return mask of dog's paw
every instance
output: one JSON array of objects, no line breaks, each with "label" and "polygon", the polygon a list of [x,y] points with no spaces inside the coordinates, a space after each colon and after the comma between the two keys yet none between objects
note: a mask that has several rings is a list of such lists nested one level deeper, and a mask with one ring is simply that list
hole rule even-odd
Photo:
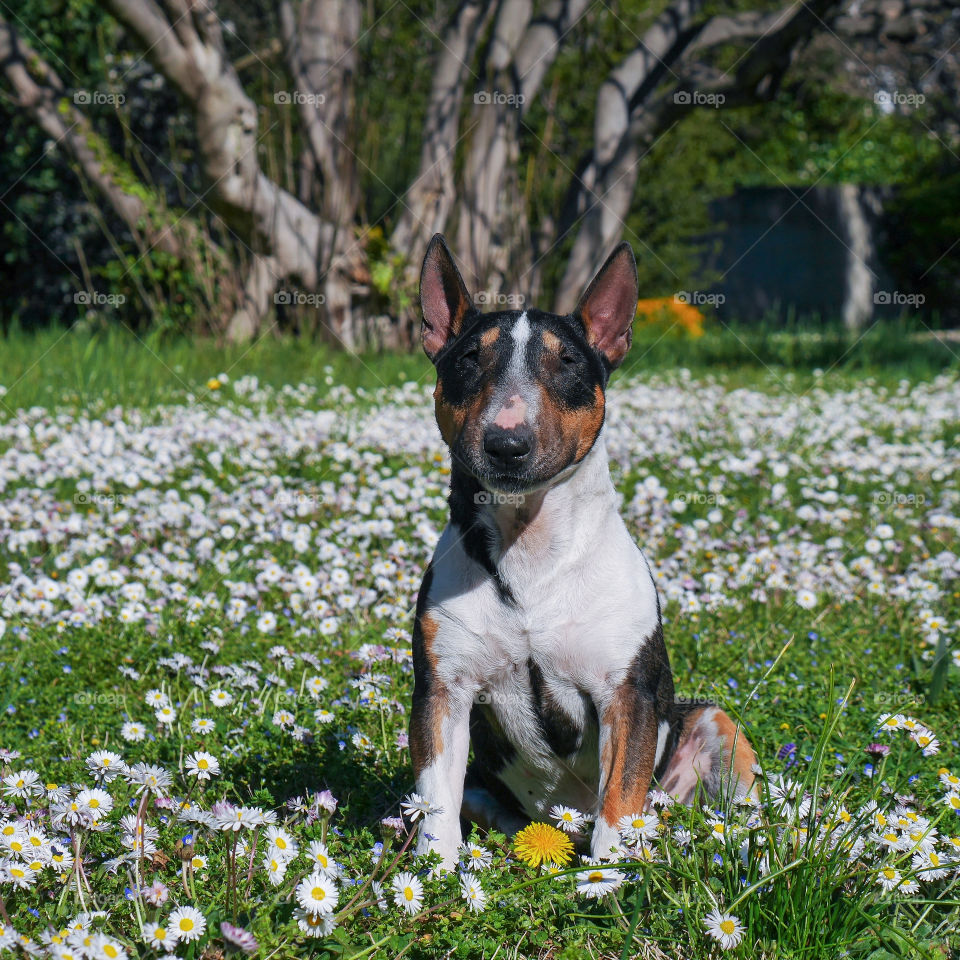
[{"label": "dog's paw", "polygon": [[602,817],[598,817],[594,825],[591,841],[591,857],[596,860],[604,860],[619,859],[620,835],[615,825],[608,825]]}]

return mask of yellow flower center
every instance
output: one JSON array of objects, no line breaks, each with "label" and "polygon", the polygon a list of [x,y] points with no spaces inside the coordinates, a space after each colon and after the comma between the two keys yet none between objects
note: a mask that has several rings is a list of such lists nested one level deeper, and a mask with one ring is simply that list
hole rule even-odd
[{"label": "yellow flower center", "polygon": [[597,883],[603,881],[603,873],[600,871],[592,871],[588,876],[589,882],[593,883]]},{"label": "yellow flower center", "polygon": [[719,925],[720,929],[724,934],[728,935],[732,935],[735,930],[735,925],[733,921],[728,919],[723,921]]},{"label": "yellow flower center", "polygon": [[166,931],[163,927],[158,927],[154,932],[154,938],[157,940],[162,940],[166,938]]},{"label": "yellow flower center", "polygon": [[404,888],[403,893],[404,897],[408,902],[414,900],[414,892],[411,887],[408,886]]},{"label": "yellow flower center", "polygon": [[194,922],[191,918],[187,917],[183,917],[179,922],[179,929],[184,932],[191,932],[194,928]]},{"label": "yellow flower center", "polygon": [[326,891],[321,887],[314,887],[311,892],[313,899],[320,901],[324,900],[326,896]]}]

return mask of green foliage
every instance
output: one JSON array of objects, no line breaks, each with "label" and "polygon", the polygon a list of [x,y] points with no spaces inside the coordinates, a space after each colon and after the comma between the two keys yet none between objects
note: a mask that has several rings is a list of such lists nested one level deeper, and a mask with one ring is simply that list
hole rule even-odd
[{"label": "green foliage", "polygon": [[[819,48],[803,55],[771,102],[733,110],[693,109],[640,157],[636,193],[623,233],[637,249],[643,295],[654,296],[710,285],[702,265],[711,200],[743,186],[808,186],[855,182],[899,187],[891,220],[889,254],[898,287],[926,293],[926,309],[948,315],[960,298],[950,245],[956,234],[958,168],[948,146],[928,134],[924,110],[883,116],[867,92],[849,82],[837,56]],[[202,259],[178,269],[156,257],[143,258],[121,223],[108,214],[104,226],[91,219],[82,184],[63,156],[21,112],[0,99],[5,125],[0,137],[0,172],[6,216],[0,228],[0,324],[28,326],[73,320],[72,294],[83,287],[85,269],[117,287],[102,292],[125,295],[127,309],[104,312],[104,321],[182,330],[210,328],[212,310],[228,313],[213,263]],[[234,245],[201,202],[207,188],[199,174],[190,125],[173,90],[155,86],[143,56],[96,0],[23,0],[15,17],[26,37],[60,74],[69,90],[124,88],[126,105],[86,107],[97,128],[97,151],[129,190],[174,217],[185,213],[229,251]],[[445,2],[425,11],[377,2],[365,7],[359,40],[352,139],[361,194],[358,229],[382,231],[371,245],[372,311],[407,312],[416,295],[400,283],[410,251],[387,251],[384,241],[403,209],[401,199],[417,169],[439,37],[456,4]],[[590,7],[564,43],[535,103],[519,120],[520,157],[517,174],[532,233],[553,237],[570,199],[570,183],[590,154],[598,85],[666,5],[635,2]],[[279,30],[276,9],[242,0],[224,0],[219,13],[236,28],[225,33],[229,51],[239,64],[241,81],[261,110],[261,161],[268,174],[296,193],[296,159],[306,146],[294,112],[274,105],[273,94],[291,85],[281,54],[268,51]],[[576,230],[561,236],[542,261],[544,301],[550,302]],[[473,73],[460,106],[462,122],[468,120],[473,89],[492,79]],[[718,66],[734,66],[743,51],[735,44],[715,55]],[[743,9],[754,4],[738,2],[709,4],[705,13]],[[465,127],[458,145],[458,170],[472,135]]]}]

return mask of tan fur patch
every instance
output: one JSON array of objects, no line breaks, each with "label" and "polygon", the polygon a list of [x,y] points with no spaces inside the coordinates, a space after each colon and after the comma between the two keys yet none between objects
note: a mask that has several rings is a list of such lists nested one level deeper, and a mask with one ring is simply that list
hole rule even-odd
[{"label": "tan fur patch", "polygon": [[493,327],[481,334],[480,341],[481,347],[486,348],[492,347],[498,340],[500,333],[500,327]]},{"label": "tan fur patch", "polygon": [[448,445],[452,445],[455,441],[464,424],[466,412],[446,402],[443,393],[442,384],[438,381],[434,391],[435,413],[439,429],[444,440]]},{"label": "tan fur patch", "polygon": [[449,714],[449,703],[446,689],[439,680],[437,672],[438,662],[434,645],[439,626],[437,620],[427,612],[420,617],[419,623],[423,644],[424,653],[432,680],[430,689],[427,709],[419,714],[411,728],[410,749],[414,772],[416,776],[437,757],[443,752],[443,724]]},{"label": "tan fur patch", "polygon": [[[630,692],[621,688],[615,694],[612,702],[604,712],[602,720],[606,735],[601,754],[601,765],[605,775],[603,800],[600,813],[608,826],[615,826],[621,817],[642,812],[652,777],[656,752],[656,727],[640,730],[633,729],[630,722],[632,702]],[[633,762],[633,755],[639,755],[639,763]]]},{"label": "tan fur patch", "polygon": [[542,340],[545,347],[549,352],[559,354],[562,348],[562,344],[559,338],[551,332],[545,329],[542,334]]},{"label": "tan fur patch", "polygon": [[739,783],[739,789],[745,792],[749,791],[754,782],[755,776],[751,768],[756,762],[756,756],[742,728],[738,730],[735,722],[724,712],[718,710],[712,718],[719,735],[723,738],[723,763],[725,772]]},{"label": "tan fur patch", "polygon": [[578,463],[585,457],[592,447],[603,424],[605,408],[605,396],[601,384],[596,384],[593,404],[577,409],[565,409],[555,402],[544,387],[540,385],[541,443],[545,449],[557,451],[559,458],[570,458],[570,462]]},{"label": "tan fur patch", "polygon": [[462,330],[464,316],[468,310],[469,302],[466,298],[460,297],[457,302],[456,309],[451,322],[451,332],[453,336],[459,335]]}]

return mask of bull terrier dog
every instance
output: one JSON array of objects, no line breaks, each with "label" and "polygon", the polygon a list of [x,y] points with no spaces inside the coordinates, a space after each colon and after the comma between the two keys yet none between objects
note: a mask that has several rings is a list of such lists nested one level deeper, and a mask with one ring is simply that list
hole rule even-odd
[{"label": "bull terrier dog", "polygon": [[594,858],[609,858],[619,843],[618,822],[643,811],[652,782],[682,802],[753,790],[754,751],[736,723],[713,703],[677,700],[663,636],[660,603],[650,568],[620,516],[603,436],[607,380],[629,351],[638,293],[636,261],[626,242],[612,253],[569,316],[532,309],[480,312],[475,306],[442,236],[436,234],[425,253],[420,282],[423,349],[436,367],[435,409],[437,424],[451,456],[450,515],[418,593],[413,638],[415,680],[409,740],[418,793],[431,803],[418,836],[418,854],[435,849],[448,869],[458,860],[462,822],[513,833],[532,820],[545,820],[552,805],[572,806],[595,817],[589,851]]}]

